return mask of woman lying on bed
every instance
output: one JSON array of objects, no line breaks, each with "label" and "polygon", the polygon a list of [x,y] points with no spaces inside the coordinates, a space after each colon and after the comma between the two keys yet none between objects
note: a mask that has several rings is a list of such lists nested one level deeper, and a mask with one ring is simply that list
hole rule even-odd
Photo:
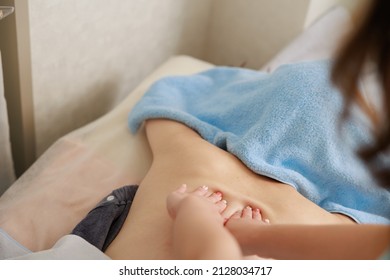
[{"label": "woman lying on bed", "polygon": [[115,259],[173,259],[171,243],[171,232],[172,222],[166,210],[165,199],[169,193],[185,182],[191,188],[206,185],[211,189],[222,192],[224,197],[229,203],[228,207],[223,213],[228,217],[248,205],[262,210],[264,218],[269,219],[271,224],[322,224],[355,223],[348,217],[337,213],[331,214],[305,198],[290,186],[256,174],[248,169],[243,163],[234,156],[202,139],[196,132],[184,125],[170,120],[157,119],[147,121],[146,128],[148,138],[153,154],[153,163],[147,175],[141,183],[127,219],[119,234],[105,253]]},{"label": "woman lying on bed", "polygon": [[[366,119],[355,108],[339,129],[337,120],[343,115],[343,107],[337,94],[328,83],[330,79],[326,73],[332,67],[324,61],[285,67],[270,76],[253,72],[234,69],[216,69],[187,78],[169,78],[155,85],[146,95],[132,112],[131,125],[134,132],[144,120],[148,139],[153,155],[153,163],[147,175],[141,183],[130,212],[121,231],[105,253],[115,259],[166,259],[175,258],[172,249],[172,222],[166,210],[165,199],[169,193],[184,183],[193,188],[206,184],[211,191],[220,191],[229,203],[223,213],[225,219],[249,205],[254,209],[260,209],[263,218],[269,220],[270,226],[255,227],[252,231],[246,231],[228,221],[227,226],[245,249],[254,248],[243,252],[274,258],[377,258],[390,243],[390,227],[385,225],[357,225],[355,223],[390,224],[390,192],[376,185],[370,173],[366,172],[355,153],[358,147],[371,144],[374,148],[365,153],[365,158],[370,167],[378,167],[377,156],[389,146],[389,102],[381,123],[372,122],[380,129],[371,139]],[[380,55],[390,53],[381,51],[383,37],[367,38],[371,33],[363,27],[352,44],[348,45],[335,68],[336,81],[345,92],[355,92],[358,76],[370,53],[375,61],[390,61]],[[382,7],[376,7],[364,26],[373,29],[389,28],[388,24],[369,22],[373,18],[386,18],[374,12],[389,10]],[[386,93],[390,92],[387,73],[381,64],[378,69]],[[389,176],[388,166],[379,163],[381,178]],[[360,95],[349,95],[348,100],[358,100]],[[349,67],[357,61],[361,61],[358,67]],[[258,88],[266,89],[267,94],[259,93]],[[376,1],[378,5],[389,5],[384,1]],[[360,99],[361,107],[366,114],[366,108]],[[389,96],[384,94],[385,100],[389,101]],[[361,51],[351,52],[350,48]]]},{"label": "woman lying on bed", "polygon": [[[209,189],[221,191],[228,202],[228,208],[223,213],[227,219],[237,211],[241,211],[247,205],[260,209],[264,219],[268,219],[273,226],[268,227],[269,233],[265,232],[265,238],[269,238],[278,233],[297,237],[297,232],[307,239],[308,228],[303,227],[296,229],[292,224],[311,225],[319,226],[310,228],[311,232],[319,235],[325,229],[319,225],[353,224],[353,220],[345,215],[337,213],[330,213],[305,198],[290,186],[251,172],[239,159],[227,152],[218,148],[204,140],[193,130],[177,122],[162,120],[147,120],[146,127],[148,137],[153,154],[153,165],[145,178],[141,183],[128,217],[121,231],[106,252],[111,257],[115,259],[164,259],[176,258],[172,254],[172,222],[166,210],[165,197],[184,182],[193,188],[203,185],[208,185]],[[300,246],[302,250],[293,250],[294,254],[284,250],[287,242],[283,244],[275,242],[280,246],[274,256],[267,247],[266,257],[281,258],[359,258],[355,251],[350,248],[342,253],[347,255],[338,255],[339,251],[329,251],[329,243],[314,242],[303,251],[304,245]],[[364,245],[372,249],[362,258],[371,258],[380,254],[389,238],[389,228],[378,226],[371,227],[378,230],[377,238],[366,239],[367,234],[364,234]],[[252,240],[257,242],[262,250],[261,244],[272,246],[269,239],[262,244],[260,234],[254,234]],[[239,238],[241,230],[236,228],[233,223],[231,228]],[[347,228],[352,237],[356,237],[356,228]],[[240,241],[249,241],[248,232],[244,232],[245,238],[240,237]],[[355,248],[362,251],[362,243]],[[327,255],[319,249],[328,249]],[[311,254],[304,256],[298,254],[303,252]],[[293,249],[298,249],[296,242]],[[246,251],[251,254],[257,252]]]}]

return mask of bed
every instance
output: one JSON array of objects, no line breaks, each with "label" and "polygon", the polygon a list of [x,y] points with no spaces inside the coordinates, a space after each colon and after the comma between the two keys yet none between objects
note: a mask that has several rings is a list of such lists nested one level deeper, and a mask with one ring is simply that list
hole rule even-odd
[{"label": "bed", "polygon": [[[114,189],[129,184],[138,184],[146,173],[151,163],[151,154],[143,130],[133,136],[129,131],[127,125],[128,113],[150,85],[161,77],[172,75],[189,75],[215,66],[210,63],[186,56],[175,56],[164,63],[150,75],[118,106],[106,115],[83,127],[66,135],[55,142],[0,198],[0,259],[107,259],[108,257],[82,239],[68,234],[76,225],[100,200]],[[337,6],[317,21],[263,67],[261,71],[272,71],[283,63],[331,57],[342,39],[351,27],[351,19],[346,9]],[[364,86],[371,88],[370,76]]]}]

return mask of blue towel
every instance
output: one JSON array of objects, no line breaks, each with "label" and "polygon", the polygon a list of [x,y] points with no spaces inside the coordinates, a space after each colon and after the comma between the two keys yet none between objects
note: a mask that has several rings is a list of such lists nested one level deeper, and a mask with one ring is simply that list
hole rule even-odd
[{"label": "blue towel", "polygon": [[270,74],[257,71],[230,67],[217,67],[195,75],[187,76],[167,77],[155,83],[134,108],[129,116],[129,126],[134,134],[143,121],[152,118],[167,118],[183,123],[195,130],[207,141],[237,156],[248,168],[257,173],[291,185],[304,196],[328,211],[346,214],[360,223],[375,223],[390,224],[390,191],[378,187],[364,165],[355,154],[357,148],[372,141],[367,125],[362,114],[356,111],[348,121],[340,127],[339,118],[343,108],[343,100],[340,94],[332,85],[329,78],[331,61],[312,61],[293,64],[283,65]]}]

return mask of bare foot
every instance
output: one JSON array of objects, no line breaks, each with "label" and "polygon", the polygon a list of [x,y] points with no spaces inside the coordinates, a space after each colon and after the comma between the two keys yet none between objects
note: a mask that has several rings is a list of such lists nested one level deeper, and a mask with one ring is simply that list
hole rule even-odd
[{"label": "bare foot", "polygon": [[187,186],[183,185],[178,189],[167,196],[167,208],[170,216],[174,219],[173,226],[173,245],[175,256],[181,259],[242,259],[242,253],[239,245],[233,236],[224,226],[225,219],[222,215],[223,211],[227,208],[226,201],[222,200],[222,192],[209,192],[207,187],[200,187],[190,192],[187,191]]},{"label": "bare foot", "polygon": [[263,217],[260,209],[258,208],[253,209],[252,207],[248,206],[246,206],[242,211],[238,211],[233,214],[228,220],[228,221],[232,220],[232,221],[236,220],[236,222],[238,222],[237,220],[243,219],[244,221],[244,223],[252,221],[266,223],[264,224],[268,224],[270,223],[269,219],[263,219]]},{"label": "bare foot", "polygon": [[208,191],[208,187],[205,186],[199,187],[194,190],[190,192],[187,191],[187,185],[184,184],[176,190],[169,194],[167,198],[167,209],[169,214],[174,220],[176,216],[183,203],[189,203],[193,200],[200,200],[196,202],[199,203],[204,204],[205,207],[210,208],[211,213],[215,213],[221,216],[222,221],[223,219],[221,213],[226,209],[227,205],[227,201],[222,199],[222,192],[216,192],[212,193]]},{"label": "bare foot", "polygon": [[264,218],[262,214],[260,209],[247,206],[242,211],[238,211],[229,218],[225,224],[225,228],[227,228],[232,235],[233,235],[240,245],[242,249],[244,254],[258,254],[252,251],[253,244],[247,244],[249,241],[247,236],[251,236],[256,231],[256,227],[263,226],[267,226],[271,223],[268,219]]}]

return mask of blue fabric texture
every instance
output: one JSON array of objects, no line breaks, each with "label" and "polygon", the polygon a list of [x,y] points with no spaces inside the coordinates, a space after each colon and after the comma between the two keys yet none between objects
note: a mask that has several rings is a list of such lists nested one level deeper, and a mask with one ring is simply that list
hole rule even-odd
[{"label": "blue fabric texture", "polygon": [[178,76],[164,78],[156,82],[130,112],[129,125],[132,132],[136,132],[144,120],[154,118],[165,118],[181,122],[195,130],[207,141],[237,156],[248,168],[257,173],[291,185],[304,196],[328,211],[346,214],[360,223],[373,223],[390,224],[390,191],[378,187],[355,153],[357,147],[371,142],[369,130],[362,114],[355,110],[351,118],[340,126],[339,118],[343,109],[343,100],[340,94],[332,85],[329,78],[331,61],[322,60],[283,65],[271,73],[231,67],[216,67],[210,70],[189,76]]}]

